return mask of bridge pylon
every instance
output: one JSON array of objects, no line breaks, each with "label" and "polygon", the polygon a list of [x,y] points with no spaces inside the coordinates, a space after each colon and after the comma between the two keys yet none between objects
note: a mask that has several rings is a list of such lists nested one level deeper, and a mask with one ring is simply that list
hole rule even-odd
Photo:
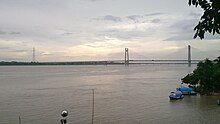
[{"label": "bridge pylon", "polygon": [[125,66],[129,66],[129,53],[128,48],[125,48],[125,63],[124,61]]}]

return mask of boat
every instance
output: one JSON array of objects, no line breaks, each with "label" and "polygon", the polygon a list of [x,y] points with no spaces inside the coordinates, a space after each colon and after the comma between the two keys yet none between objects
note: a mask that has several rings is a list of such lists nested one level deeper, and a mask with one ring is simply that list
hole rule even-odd
[{"label": "boat", "polygon": [[192,90],[194,89],[187,87],[182,87],[184,86],[180,87],[175,90],[180,91],[181,91],[183,95],[196,95],[198,94],[194,91]]},{"label": "boat", "polygon": [[174,100],[183,99],[184,97],[184,96],[181,91],[174,91],[176,92],[171,92],[170,97],[169,95],[170,100]]}]

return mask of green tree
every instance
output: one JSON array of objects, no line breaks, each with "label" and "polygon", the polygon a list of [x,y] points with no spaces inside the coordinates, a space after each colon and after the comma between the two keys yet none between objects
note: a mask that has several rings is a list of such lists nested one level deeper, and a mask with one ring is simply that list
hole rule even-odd
[{"label": "green tree", "polygon": [[192,72],[194,73],[189,74],[181,80],[184,82],[184,83],[192,85],[198,85],[197,87],[198,91],[202,94],[206,94],[209,95],[213,93],[214,92],[219,92],[220,90],[220,57],[217,57],[219,58],[213,61],[209,61],[211,60],[207,59],[198,63],[197,68]]},{"label": "green tree", "polygon": [[200,6],[203,10],[204,12],[200,19],[199,23],[194,27],[195,33],[194,37],[195,39],[198,35],[202,40],[204,38],[204,34],[207,32],[212,33],[214,35],[215,33],[220,34],[220,0],[189,0],[189,5],[194,5],[195,7]]}]

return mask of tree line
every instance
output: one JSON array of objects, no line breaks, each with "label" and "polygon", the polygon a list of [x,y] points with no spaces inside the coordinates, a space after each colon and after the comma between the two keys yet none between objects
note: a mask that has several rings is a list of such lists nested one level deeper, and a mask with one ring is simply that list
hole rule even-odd
[{"label": "tree line", "polygon": [[210,95],[216,92],[220,92],[220,57],[218,57],[218,58],[212,61],[213,60],[205,59],[205,60],[200,62],[197,64],[197,68],[190,74],[189,74],[183,78],[182,79],[183,83],[189,84],[190,86],[194,87],[196,91],[203,95]]}]

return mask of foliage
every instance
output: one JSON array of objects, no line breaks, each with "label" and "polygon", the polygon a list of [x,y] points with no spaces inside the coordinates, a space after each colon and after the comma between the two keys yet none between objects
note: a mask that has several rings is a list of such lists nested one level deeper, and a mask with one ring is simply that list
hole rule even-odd
[{"label": "foliage", "polygon": [[192,72],[194,73],[189,74],[181,80],[185,83],[188,84],[195,86],[197,86],[197,88],[201,94],[205,94],[209,95],[213,93],[214,92],[219,92],[220,90],[220,58],[219,56],[216,60],[212,61],[208,59],[205,60],[198,63],[197,68]]},{"label": "foliage", "polygon": [[200,6],[202,8],[204,12],[200,19],[200,20],[197,26],[194,28],[195,32],[194,38],[196,38],[198,36],[201,38],[199,39],[203,39],[206,32],[213,33],[213,36],[216,33],[220,34],[220,0],[189,0],[189,5],[194,5],[195,7]]}]

